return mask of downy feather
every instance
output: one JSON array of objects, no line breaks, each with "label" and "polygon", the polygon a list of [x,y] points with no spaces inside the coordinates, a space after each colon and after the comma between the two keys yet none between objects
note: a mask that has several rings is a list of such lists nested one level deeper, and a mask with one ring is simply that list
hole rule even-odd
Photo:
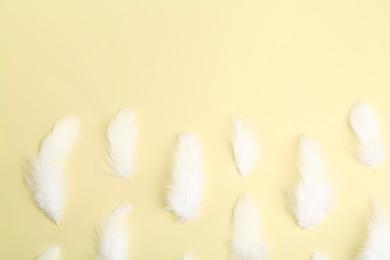
[{"label": "downy feather", "polygon": [[240,260],[259,260],[264,259],[265,255],[266,247],[260,236],[260,219],[258,209],[255,201],[251,198],[249,194],[245,193],[240,196],[236,203],[233,214],[232,232],[231,245],[231,249],[235,259]]},{"label": "downy feather", "polygon": [[318,252],[314,251],[312,254],[312,260],[328,260],[328,258],[324,255]]},{"label": "downy feather", "polygon": [[79,122],[78,118],[75,116],[69,116],[61,119],[56,123],[51,133],[41,142],[39,154],[36,158],[30,160],[30,166],[29,173],[25,177],[26,184],[32,194],[33,198],[39,207],[48,218],[58,224],[61,217],[65,192],[63,176],[63,167],[62,162],[69,151],[76,138],[78,132]]},{"label": "downy feather", "polygon": [[349,122],[359,143],[359,148],[355,155],[358,160],[363,164],[371,167],[375,167],[382,163],[385,157],[384,147],[382,139],[380,133],[379,126],[377,120],[376,115],[373,109],[361,101],[357,101],[350,109]]},{"label": "downy feather", "polygon": [[372,213],[368,225],[368,232],[366,240],[364,245],[358,255],[356,259],[359,260],[390,260],[390,229],[388,220],[383,213],[378,203],[374,199],[372,202]]},{"label": "downy feather", "polygon": [[132,204],[122,204],[114,209],[110,214],[103,225],[98,231],[97,248],[97,253],[96,260],[125,260],[129,259],[128,244],[128,236],[126,230],[122,224],[124,216],[129,213],[132,208]]},{"label": "downy feather", "polygon": [[184,223],[195,218],[198,214],[201,203],[204,183],[204,174],[202,168],[202,153],[200,144],[197,138],[194,134],[188,132],[184,132],[179,135],[178,143],[176,148],[173,168],[171,171],[171,181],[169,185],[166,200],[168,209],[174,212],[180,222]]},{"label": "downy feather", "polygon": [[248,125],[238,119],[233,117],[232,120],[233,133],[232,134],[232,144],[236,165],[241,177],[245,176],[253,167],[256,163],[258,159],[258,151],[257,142],[256,138],[251,130]]},{"label": "downy feather", "polygon": [[138,130],[138,125],[135,119],[135,113],[130,109],[121,109],[115,116],[111,121],[108,127],[107,135],[108,143],[109,164],[111,168],[113,175],[124,178],[128,178],[133,175],[135,166],[134,165],[134,157],[135,143]]},{"label": "downy feather", "polygon": [[322,221],[327,211],[331,208],[332,202],[330,187],[325,177],[325,172],[324,165],[321,158],[320,149],[318,144],[304,135],[300,135],[299,140],[299,152],[298,167],[300,174],[300,180],[290,194],[290,205],[293,213],[300,227],[307,229],[314,227]]},{"label": "downy feather", "polygon": [[39,255],[36,259],[37,260],[56,260],[60,254],[61,248],[58,244],[47,249]]}]

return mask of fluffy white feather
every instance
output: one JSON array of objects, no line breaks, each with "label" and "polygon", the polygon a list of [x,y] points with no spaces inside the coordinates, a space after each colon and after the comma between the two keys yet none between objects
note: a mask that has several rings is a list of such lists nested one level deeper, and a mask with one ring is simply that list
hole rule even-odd
[{"label": "fluffy white feather", "polygon": [[192,260],[193,259],[191,254],[187,252],[185,252],[183,256],[183,260]]},{"label": "fluffy white feather", "polygon": [[328,258],[324,255],[318,252],[314,251],[312,254],[312,260],[328,260]]},{"label": "fluffy white feather", "polygon": [[63,170],[62,161],[68,153],[77,136],[79,125],[79,119],[75,116],[69,116],[61,119],[56,123],[51,133],[42,141],[38,157],[30,160],[30,167],[28,175],[25,176],[26,183],[33,196],[33,198],[46,216],[51,220],[58,224],[61,217],[65,192],[64,189]]},{"label": "fluffy white feather", "polygon": [[174,212],[180,222],[185,222],[191,220],[197,216],[201,204],[204,182],[204,174],[202,170],[202,153],[200,144],[197,138],[194,134],[188,132],[184,132],[179,135],[179,138],[175,153],[174,164],[171,174],[171,183],[169,184],[166,199],[168,209]]},{"label": "fluffy white feather", "polygon": [[356,259],[359,260],[390,260],[390,232],[389,223],[383,213],[379,205],[376,201],[372,201],[372,214],[368,226],[368,235],[366,239],[365,243],[363,247],[359,253]]},{"label": "fluffy white feather", "polygon": [[382,139],[380,133],[379,127],[376,116],[374,110],[361,101],[357,101],[350,109],[349,121],[352,128],[359,143],[359,148],[355,155],[357,159],[359,159],[362,164],[372,167],[375,167],[382,163],[385,157],[384,147]]},{"label": "fluffy white feather", "polygon": [[111,168],[114,175],[118,177],[127,178],[134,174],[134,157],[135,143],[138,130],[138,125],[135,119],[135,113],[130,109],[123,109],[117,113],[108,126],[107,137],[109,145],[108,144],[109,163]]},{"label": "fluffy white feather", "polygon": [[96,260],[125,260],[129,259],[128,244],[128,236],[124,227],[122,224],[124,215],[130,212],[132,208],[132,204],[122,204],[114,209],[106,220],[103,226],[99,229],[98,233],[97,248],[97,255]]},{"label": "fluffy white feather", "polygon": [[257,142],[255,136],[249,127],[249,126],[244,123],[236,118],[233,117],[232,120],[233,133],[232,134],[232,144],[237,168],[241,176],[242,177],[248,173],[253,167],[256,163],[258,159],[258,147]]},{"label": "fluffy white feather", "polygon": [[264,259],[265,255],[266,247],[260,236],[260,219],[258,209],[254,200],[246,192],[240,196],[236,203],[233,214],[232,233],[231,246],[232,252],[236,260],[259,260]]},{"label": "fluffy white feather", "polygon": [[61,248],[58,244],[47,249],[36,258],[36,260],[56,260],[60,254]]},{"label": "fluffy white feather", "polygon": [[290,205],[293,213],[300,227],[307,229],[314,227],[322,221],[327,211],[331,208],[332,202],[330,186],[325,177],[325,171],[323,162],[321,158],[320,149],[318,144],[304,135],[299,136],[299,152],[298,167],[301,179],[290,194]]}]

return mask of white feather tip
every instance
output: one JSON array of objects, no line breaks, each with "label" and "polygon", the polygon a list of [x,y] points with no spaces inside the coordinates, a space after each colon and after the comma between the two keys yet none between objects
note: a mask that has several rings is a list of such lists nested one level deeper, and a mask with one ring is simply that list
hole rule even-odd
[{"label": "white feather tip", "polygon": [[60,254],[61,248],[58,244],[47,249],[39,255],[36,259],[37,260],[56,260]]},{"label": "white feather tip", "polygon": [[112,211],[106,220],[103,226],[99,229],[97,243],[97,253],[96,260],[123,260],[128,259],[129,255],[127,246],[128,242],[128,237],[125,229],[122,224],[123,219],[124,215],[129,213],[132,208],[132,204],[123,204],[112,210]]},{"label": "white feather tip", "polygon": [[232,116],[232,129],[233,127],[232,136],[232,144],[236,165],[241,177],[245,176],[254,166],[258,159],[258,153],[257,140],[249,126],[240,120]]},{"label": "white feather tip", "polygon": [[321,157],[319,145],[308,137],[304,135],[300,135],[299,140],[299,152],[298,167],[300,174],[300,180],[290,194],[290,205],[293,213],[300,227],[307,229],[311,228],[319,224],[323,219],[327,211],[331,208],[332,202],[330,187],[325,177],[325,169]]},{"label": "white feather tip", "polygon": [[255,202],[249,194],[245,193],[240,196],[235,205],[233,215],[232,232],[231,245],[231,249],[234,257],[238,260],[249,260],[254,259],[259,260],[264,259],[265,255],[266,247],[264,243],[261,239],[260,232],[260,225],[259,212]]},{"label": "white feather tip", "polygon": [[58,224],[61,217],[64,200],[64,196],[65,192],[63,176],[63,167],[62,162],[69,151],[77,136],[79,127],[79,122],[78,117],[72,115],[61,119],[56,123],[53,129],[44,139],[41,143],[39,153],[37,157],[30,160],[30,168],[28,173],[25,177],[26,184],[32,194],[34,200],[45,215],[51,220]]},{"label": "white feather tip", "polygon": [[389,224],[388,220],[384,214],[383,214],[379,204],[375,199],[373,199],[371,208],[372,212],[369,219],[367,237],[365,242],[363,246],[356,259],[359,260],[386,260],[390,259],[390,231]]},{"label": "white feather tip", "polygon": [[122,109],[116,114],[109,124],[107,134],[108,144],[109,164],[111,168],[113,175],[119,177],[123,178],[127,178],[133,175],[135,166],[134,165],[134,154],[136,138],[138,130],[138,125],[135,119],[135,113],[130,109]]},{"label": "white feather tip", "polygon": [[193,219],[197,216],[201,204],[204,182],[204,174],[202,170],[202,153],[200,144],[197,138],[194,134],[188,132],[184,132],[179,135],[179,138],[175,153],[174,165],[171,171],[171,181],[168,186],[168,191],[166,196],[167,208],[175,213],[178,219],[178,221],[183,223]]},{"label": "white feather tip", "polygon": [[384,147],[382,139],[380,135],[380,131],[376,116],[374,110],[361,101],[355,102],[350,109],[349,122],[354,133],[357,139],[359,144],[359,150],[355,153],[355,157],[363,164],[371,167],[375,167],[379,165],[384,161],[385,157]]}]

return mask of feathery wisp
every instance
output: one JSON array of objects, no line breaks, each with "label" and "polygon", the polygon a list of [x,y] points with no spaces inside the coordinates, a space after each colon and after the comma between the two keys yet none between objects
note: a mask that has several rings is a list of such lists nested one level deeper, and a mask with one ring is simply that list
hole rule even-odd
[{"label": "feathery wisp", "polygon": [[183,256],[183,260],[192,260],[193,259],[191,254],[187,252],[185,252]]},{"label": "feathery wisp", "polygon": [[318,252],[314,251],[312,254],[312,260],[328,260],[328,258],[324,255]]},{"label": "feathery wisp", "polygon": [[307,229],[314,227],[322,221],[327,211],[331,208],[332,202],[330,187],[325,177],[325,171],[323,162],[321,158],[320,149],[318,144],[304,135],[301,135],[299,139],[299,154],[298,167],[300,174],[300,180],[290,194],[290,203],[291,209],[300,227]]},{"label": "feathery wisp", "polygon": [[374,110],[361,101],[357,101],[350,109],[349,120],[350,124],[359,143],[359,148],[355,155],[358,160],[363,164],[372,167],[376,167],[384,161],[385,157],[384,145],[381,137],[379,127],[376,116]]},{"label": "feathery wisp", "polygon": [[61,248],[58,244],[47,249],[39,255],[36,259],[37,260],[56,260],[60,254]]},{"label": "feathery wisp", "polygon": [[390,228],[389,223],[382,211],[378,203],[374,199],[372,202],[372,212],[370,220],[369,220],[367,237],[364,245],[358,255],[356,259],[359,260],[386,260],[390,259]]},{"label": "feathery wisp", "polygon": [[200,144],[197,138],[194,134],[188,132],[184,132],[179,135],[179,138],[175,153],[174,164],[173,168],[171,171],[171,181],[168,187],[168,191],[166,197],[167,208],[174,212],[180,222],[184,223],[196,217],[198,213],[201,204],[204,182],[204,174],[202,168],[202,153]]},{"label": "feathery wisp", "polygon": [[109,164],[111,168],[113,175],[123,178],[128,178],[133,175],[134,171],[134,157],[135,143],[138,130],[138,125],[135,119],[135,113],[130,109],[121,109],[115,116],[111,121],[108,127],[107,135],[108,143]]},{"label": "feathery wisp", "polygon": [[256,163],[258,159],[258,152],[257,141],[249,126],[233,116],[232,121],[233,132],[232,135],[232,144],[236,165],[241,177],[245,176],[253,167]]},{"label": "feathery wisp", "polygon": [[96,260],[127,260],[129,256],[128,248],[127,247],[128,241],[128,237],[125,229],[122,224],[122,221],[125,214],[129,213],[132,208],[132,204],[122,204],[114,209],[106,220],[103,226],[99,229],[98,233],[97,246],[97,253]]},{"label": "feathery wisp", "polygon": [[261,239],[260,232],[260,218],[258,210],[255,202],[246,192],[240,196],[236,203],[233,214],[232,232],[231,245],[231,249],[235,259],[240,260],[259,260],[264,259],[265,255],[266,247],[264,243]]},{"label": "feathery wisp", "polygon": [[39,154],[36,158],[30,160],[30,168],[28,174],[24,176],[27,186],[32,194],[34,200],[46,216],[51,220],[58,224],[61,217],[65,192],[63,176],[63,167],[61,163],[66,155],[67,155],[77,135],[79,126],[79,119],[75,116],[69,116],[61,119],[56,123],[51,133],[41,142]]}]

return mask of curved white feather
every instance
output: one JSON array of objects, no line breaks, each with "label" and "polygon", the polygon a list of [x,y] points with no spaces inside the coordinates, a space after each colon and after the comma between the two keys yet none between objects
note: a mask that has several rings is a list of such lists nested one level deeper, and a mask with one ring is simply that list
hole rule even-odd
[{"label": "curved white feather", "polygon": [[259,260],[264,259],[265,255],[266,247],[264,243],[261,239],[260,232],[260,224],[259,213],[255,202],[246,192],[240,196],[236,203],[234,210],[233,217],[232,230],[233,232],[231,242],[231,246],[232,252],[236,260]]},{"label": "curved white feather", "polygon": [[201,204],[204,182],[204,174],[202,168],[202,153],[200,144],[197,138],[194,134],[188,132],[184,132],[179,135],[179,138],[175,153],[174,165],[171,174],[171,182],[168,187],[168,192],[166,197],[167,207],[170,210],[174,212],[180,222],[184,222],[194,219],[198,213]]},{"label": "curved white feather", "polygon": [[135,143],[138,130],[138,125],[135,119],[135,113],[130,109],[123,109],[117,113],[108,126],[107,137],[109,145],[108,147],[109,161],[110,166],[114,175],[118,177],[127,178],[134,174],[134,157]]},{"label": "curved white feather", "polygon": [[258,151],[257,142],[256,138],[250,128],[244,123],[236,118],[233,117],[232,120],[233,133],[232,134],[232,143],[236,165],[241,177],[245,176],[253,167],[256,163],[258,159]]},{"label": "curved white feather", "polygon": [[312,260],[328,260],[328,258],[324,255],[318,252],[314,251],[312,254]]},{"label": "curved white feather", "polygon": [[99,231],[98,233],[97,248],[97,260],[126,260],[129,258],[128,245],[128,236],[121,222],[125,214],[129,213],[132,208],[132,204],[122,204],[114,209],[110,214],[106,221]]},{"label": "curved white feather", "polygon": [[314,227],[322,221],[327,211],[331,208],[332,202],[330,187],[325,177],[325,169],[321,157],[319,145],[304,135],[301,135],[299,139],[299,154],[298,167],[300,174],[300,180],[293,191],[290,194],[291,209],[300,227],[308,229]]},{"label": "curved white feather", "polygon": [[58,244],[47,249],[39,255],[36,259],[37,260],[56,260],[60,254],[61,248]]},{"label": "curved white feather", "polygon": [[369,222],[368,229],[368,235],[366,239],[365,243],[363,247],[359,253],[356,259],[359,260],[386,260],[390,259],[390,230],[389,223],[382,211],[378,203],[374,200],[372,203],[372,214]]},{"label": "curved white feather", "polygon": [[350,110],[349,121],[352,128],[359,143],[359,149],[356,154],[356,157],[364,164],[371,167],[375,167],[382,163],[385,157],[384,147],[382,139],[380,133],[379,127],[376,116],[374,110],[361,101],[358,101],[354,104],[353,104]]},{"label": "curved white feather", "polygon": [[42,141],[38,157],[30,160],[30,165],[29,174],[25,176],[26,183],[33,196],[33,198],[46,216],[51,220],[58,224],[62,212],[64,197],[63,167],[61,162],[68,153],[77,136],[79,125],[79,119],[75,116],[69,116],[61,119],[56,123],[51,133]]}]

